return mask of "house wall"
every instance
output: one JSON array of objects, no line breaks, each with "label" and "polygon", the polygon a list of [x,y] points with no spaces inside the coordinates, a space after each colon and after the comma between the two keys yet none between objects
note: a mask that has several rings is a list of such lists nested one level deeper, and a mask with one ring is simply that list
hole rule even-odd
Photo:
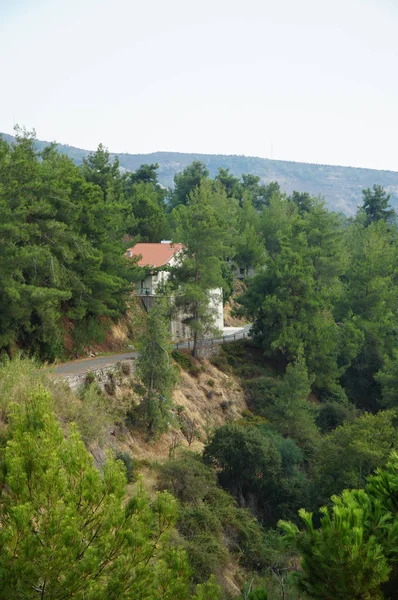
[{"label": "house wall", "polygon": [[[135,287],[136,293],[140,295],[152,295],[156,294],[156,290],[160,285],[164,285],[170,277],[170,272],[166,271],[160,271],[148,276],[143,280],[137,283]],[[170,260],[167,264],[167,266],[176,266],[179,261],[179,253],[176,253]]]},{"label": "house wall", "polygon": [[[136,293],[142,296],[149,295],[151,296],[156,295],[157,288],[165,283],[169,278],[171,274],[167,271],[161,271],[153,275],[149,275],[142,281],[137,283],[135,289]],[[182,322],[186,316],[181,313],[175,315],[171,321],[170,328],[171,340],[176,341],[191,339],[192,335],[189,327]],[[223,297],[221,287],[210,291],[210,306],[214,312],[215,320],[215,325],[218,329],[222,330],[224,326],[223,307]],[[180,253],[176,253],[167,264],[169,266],[177,266],[180,260]]]},{"label": "house wall", "polygon": [[222,288],[217,288],[210,291],[210,307],[214,310],[215,316],[215,325],[218,329],[222,330],[224,327],[224,322],[223,299],[223,293]]}]

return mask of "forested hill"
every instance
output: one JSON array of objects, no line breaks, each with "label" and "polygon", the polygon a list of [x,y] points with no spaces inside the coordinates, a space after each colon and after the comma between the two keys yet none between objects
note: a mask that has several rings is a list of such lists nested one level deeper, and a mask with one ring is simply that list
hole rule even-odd
[{"label": "forested hill", "polygon": [[[206,165],[212,178],[217,174],[218,167],[229,168],[233,175],[239,176],[245,173],[259,175],[264,182],[277,181],[283,191],[290,193],[294,190],[324,196],[330,209],[354,215],[358,206],[362,204],[362,189],[377,184],[382,185],[391,195],[391,205],[398,210],[398,172],[348,167],[312,164],[233,155],[219,155],[166,152],[157,152],[148,154],[111,154],[111,158],[118,156],[121,166],[128,171],[135,171],[142,163],[159,163],[158,177],[161,184],[167,187],[172,186],[174,176],[195,160],[199,160]],[[71,158],[76,164],[80,164],[88,151],[59,143],[58,150]],[[37,140],[36,145],[39,150],[46,146],[48,142]],[[7,134],[0,134],[9,143],[15,139]]]}]

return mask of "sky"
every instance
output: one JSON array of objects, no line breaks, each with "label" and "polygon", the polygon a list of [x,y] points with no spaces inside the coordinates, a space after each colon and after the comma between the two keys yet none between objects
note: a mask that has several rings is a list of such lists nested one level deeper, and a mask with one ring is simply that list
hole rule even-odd
[{"label": "sky", "polygon": [[140,0],[0,0],[0,131],[12,134],[15,123],[35,130],[38,138],[92,150],[101,142],[113,152],[143,153],[165,151],[247,155],[286,160],[398,170],[398,74],[398,0]]}]

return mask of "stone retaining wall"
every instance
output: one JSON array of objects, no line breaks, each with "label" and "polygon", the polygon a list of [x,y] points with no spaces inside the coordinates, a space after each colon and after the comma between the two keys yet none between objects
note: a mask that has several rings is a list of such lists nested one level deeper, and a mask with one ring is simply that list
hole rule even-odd
[{"label": "stone retaining wall", "polygon": [[65,381],[72,390],[75,391],[79,389],[79,387],[83,386],[86,380],[88,373],[92,373],[96,382],[102,390],[105,390],[106,383],[110,381],[110,375],[113,374],[117,376],[124,363],[131,368],[132,373],[134,370],[134,360],[125,360],[113,365],[103,367],[99,369],[92,370],[82,373],[70,375],[64,375],[56,379]]}]

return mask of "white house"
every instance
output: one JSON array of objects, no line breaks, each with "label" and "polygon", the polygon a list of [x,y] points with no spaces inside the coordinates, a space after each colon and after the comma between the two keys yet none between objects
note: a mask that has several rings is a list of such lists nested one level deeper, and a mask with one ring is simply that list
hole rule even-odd
[{"label": "white house", "polygon": [[[158,287],[162,285],[166,282],[171,273],[166,268],[176,266],[181,263],[183,256],[183,245],[178,243],[174,244],[167,240],[157,243],[138,243],[133,247],[127,250],[126,255],[129,257],[139,257],[137,262],[138,266],[148,268],[145,279],[136,284],[135,293],[140,296],[145,307],[148,310],[155,300]],[[214,324],[216,328],[222,330],[224,326],[222,291],[221,287],[210,291],[210,302],[211,306],[214,310],[215,320]],[[191,337],[189,329],[182,321],[184,315],[179,315],[174,318],[171,323],[171,335],[173,340],[185,340]],[[160,267],[165,267],[165,270],[161,270]],[[150,269],[154,269],[152,273]]]}]

